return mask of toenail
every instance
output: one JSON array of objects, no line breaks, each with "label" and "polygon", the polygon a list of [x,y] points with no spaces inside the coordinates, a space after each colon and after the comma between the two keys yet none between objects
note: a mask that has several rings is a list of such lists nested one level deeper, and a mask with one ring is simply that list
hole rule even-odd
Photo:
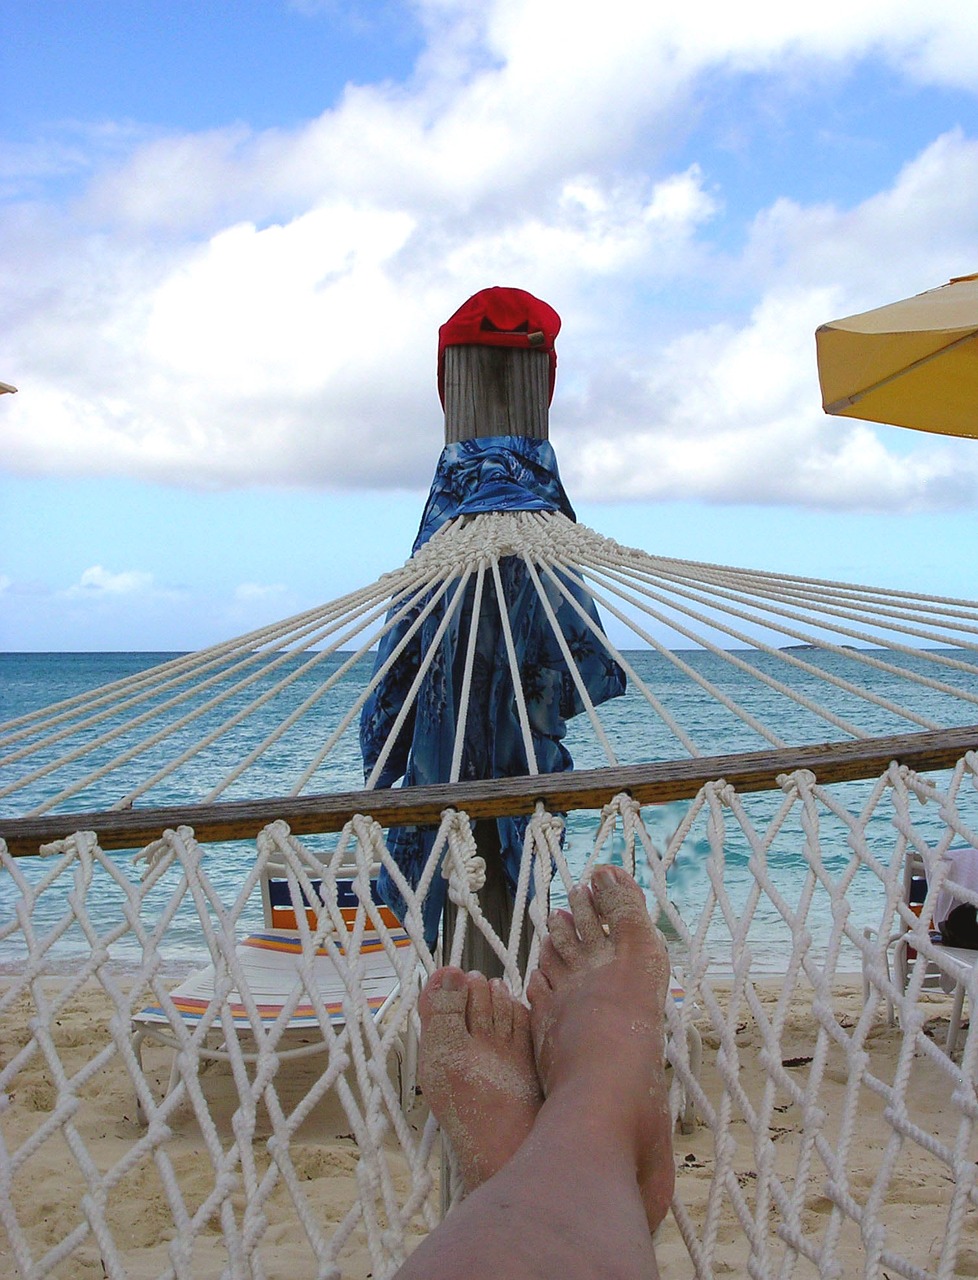
[{"label": "toenail", "polygon": [[467,983],[466,975],[459,970],[453,969],[446,969],[443,974],[441,980],[441,990],[458,991],[462,990],[466,987]]},{"label": "toenail", "polygon": [[603,887],[609,887],[614,883],[615,877],[611,867],[606,864],[602,864],[595,869],[592,876],[592,881],[600,883]]}]

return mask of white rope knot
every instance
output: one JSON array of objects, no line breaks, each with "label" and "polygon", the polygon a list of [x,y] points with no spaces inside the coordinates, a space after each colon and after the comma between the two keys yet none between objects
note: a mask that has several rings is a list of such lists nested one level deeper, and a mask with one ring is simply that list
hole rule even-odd
[{"label": "white rope knot", "polygon": [[[312,932],[312,941],[315,948],[320,948],[328,940],[338,936],[338,931],[336,923],[331,916],[328,907],[325,903],[313,903],[312,908],[315,913],[315,926]],[[354,926],[350,925],[346,933],[351,933]]]},{"label": "white rope knot", "polygon": [[565,829],[565,820],[558,815],[553,814],[544,809],[542,802],[538,802],[536,810],[529,820],[528,827],[533,833],[541,838],[551,837],[559,842]]},{"label": "white rope knot", "polygon": [[143,871],[142,878],[146,878],[171,850],[171,846],[163,835],[132,855],[132,862],[138,865],[141,861],[147,864]]},{"label": "white rope knot", "polygon": [[363,848],[369,850],[372,860],[380,861],[386,849],[384,830],[378,821],[371,816],[357,814],[352,820],[353,829]]},{"label": "white rope knot", "polygon": [[38,854],[43,857],[49,857],[65,853],[70,845],[68,839],[60,839],[41,845],[38,850]]},{"label": "white rope knot", "polygon": [[284,847],[291,835],[291,829],[284,819],[277,819],[268,824],[258,832],[256,844],[261,853],[268,847],[277,848]]},{"label": "white rope knot", "polygon": [[731,807],[736,796],[736,787],[721,778],[705,784],[703,791],[709,797],[713,797],[721,804],[727,807]]},{"label": "white rope knot", "polygon": [[890,783],[894,790],[902,788],[905,793],[916,798],[922,806],[926,806],[936,795],[933,782],[930,778],[923,776],[909,766],[892,761],[888,771]]},{"label": "white rope knot", "polygon": [[625,826],[630,819],[633,823],[639,818],[641,806],[628,792],[621,792],[612,798],[601,810],[602,820],[606,820],[620,815]]},{"label": "white rope knot", "polygon": [[194,850],[198,862],[204,855],[205,849],[196,843],[193,828],[183,825],[174,830],[167,828],[160,837],[132,855],[132,862],[138,865],[141,861],[146,863],[141,879],[146,880],[164,860],[169,860],[177,855],[177,841],[181,843],[188,855]]},{"label": "white rope knot", "polygon": [[457,907],[466,907],[482,888],[486,880],[486,861],[479,855],[470,822],[467,818],[455,811],[447,811],[443,818],[446,823],[448,847],[441,874],[449,883],[449,898]]},{"label": "white rope knot", "polygon": [[72,853],[77,855],[82,852],[89,852],[97,846],[97,834],[92,831],[78,831],[65,838],[53,841],[40,846],[38,852],[40,856],[47,857]]},{"label": "white rope knot", "polygon": [[817,776],[810,770],[802,768],[788,774],[779,774],[776,778],[777,784],[786,795],[799,794],[803,791],[810,791],[817,783]]},{"label": "white rope knot", "polygon": [[453,863],[443,868],[442,875],[449,881],[449,896],[455,905],[461,907],[467,906],[483,887],[486,879],[486,871],[485,860],[475,853],[460,867]]}]

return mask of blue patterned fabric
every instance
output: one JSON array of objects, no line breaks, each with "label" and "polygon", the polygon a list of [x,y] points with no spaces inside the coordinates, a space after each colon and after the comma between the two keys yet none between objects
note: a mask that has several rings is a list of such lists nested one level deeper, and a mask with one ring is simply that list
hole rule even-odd
[{"label": "blue patterned fabric", "polygon": [[468,440],[447,445],[440,456],[412,553],[417,551],[443,524],[457,516],[487,512],[527,510],[559,511],[575,522],[576,517],[560,481],[555,453],[549,441],[506,436]]},{"label": "blue patterned fabric", "polygon": [[[559,511],[575,519],[558,475],[555,455],[549,442],[519,437],[491,437],[448,445],[441,455],[413,550],[417,551],[445,522],[461,514],[509,510]],[[500,577],[522,681],[538,771],[555,773],[574,767],[563,741],[567,720],[584,709],[534,585],[521,559],[506,557],[500,563]],[[470,581],[376,784],[388,788],[401,778],[405,787],[449,781],[475,586]],[[480,612],[460,780],[527,775],[528,769],[493,581],[486,577]],[[453,583],[366,703],[361,714],[360,741],[366,778],[377,762],[421,663],[461,585]],[[598,704],[625,692],[625,674],[555,586],[540,575],[549,600],[592,702]],[[436,835],[432,828],[404,827],[389,831],[388,847],[412,888],[418,884]],[[527,820],[521,817],[496,820],[503,863],[510,889],[515,889]],[[435,943],[445,895],[445,880],[436,875],[423,908],[428,945]],[[426,596],[381,641],[375,671],[385,663],[428,601]],[[380,895],[401,919],[406,906],[388,874],[382,870],[378,883]],[[568,575],[559,575],[565,586],[600,628],[595,606],[588,593]]]}]

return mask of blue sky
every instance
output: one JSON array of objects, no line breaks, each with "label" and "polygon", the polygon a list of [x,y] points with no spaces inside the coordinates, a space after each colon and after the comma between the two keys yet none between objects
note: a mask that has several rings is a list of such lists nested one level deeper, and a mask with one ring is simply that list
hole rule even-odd
[{"label": "blue sky", "polygon": [[444,431],[435,386],[436,328],[470,293],[489,284],[513,284],[543,296],[563,317],[551,435],[578,516],[603,533],[659,553],[973,598],[978,444],[826,417],[820,410],[813,335],[818,323],[922,290],[978,268],[978,9],[968,0],[943,4],[827,0],[820,6],[620,3],[612,14],[580,0],[421,0],[417,3],[217,0],[0,0],[0,378],[21,389],[0,399],[0,649],[13,650],[196,648],[337,596],[399,564],[408,552]]}]

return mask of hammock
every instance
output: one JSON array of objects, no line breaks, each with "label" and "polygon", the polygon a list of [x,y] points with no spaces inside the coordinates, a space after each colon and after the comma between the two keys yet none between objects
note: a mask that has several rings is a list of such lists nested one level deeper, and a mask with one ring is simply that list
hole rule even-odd
[{"label": "hammock", "polygon": [[[580,679],[575,688],[583,709],[568,736],[577,768],[685,758],[970,725],[978,721],[978,603],[665,558],[621,546],[557,512],[504,512],[457,518],[442,527],[402,568],[330,604],[9,721],[0,727],[0,803],[8,813],[38,815],[67,810],[124,810],[179,794],[184,805],[260,795],[293,796],[361,787],[358,731],[360,712],[427,617],[440,607],[445,628],[467,596],[473,610],[504,597],[500,565],[510,556],[521,561],[571,673],[578,669],[556,619],[555,602],[591,630],[595,645],[626,673],[631,696],[642,708],[639,733],[621,698],[598,708]],[[506,612],[499,619],[530,775],[538,773],[536,752]],[[373,787],[438,653],[441,636],[427,649],[366,785]],[[723,737],[707,740],[694,728],[697,708],[708,702],[728,713]],[[595,627],[566,583],[578,582],[603,611],[610,635]],[[407,617],[412,621],[381,667],[374,669],[375,649]],[[450,781],[459,777],[468,692],[464,687]],[[636,648],[658,659],[666,676],[652,685]],[[750,693],[735,697],[729,688],[731,673],[751,676]]]},{"label": "hammock", "polygon": [[[460,957],[470,931],[485,936],[514,991],[522,992],[521,930],[531,927],[531,968],[545,925],[542,903],[557,901],[599,859],[631,860],[667,936],[689,998],[666,1009],[674,1115],[690,1094],[702,1126],[681,1148],[675,1207],[657,1247],[693,1275],[951,1277],[972,1267],[978,1214],[978,1034],[972,1025],[949,1057],[933,1037],[949,1001],[929,980],[950,970],[928,931],[927,903],[946,888],[948,848],[978,844],[975,742],[978,603],[675,560],[621,547],[556,511],[482,513],[449,521],[399,570],[333,603],[0,726],[2,820],[0,945],[17,959],[0,978],[0,1018],[11,1031],[0,1066],[0,1213],[10,1268],[29,1278],[62,1274],[265,1277],[292,1271],[277,1261],[277,1241],[296,1239],[307,1274],[388,1276],[438,1215],[436,1133],[420,1107],[406,1113],[387,1069],[391,1039],[416,1026],[416,990],[410,987],[381,1032],[369,1015],[355,963],[340,962],[351,1009],[341,1033],[324,1024],[328,1065],[293,1088],[260,1024],[252,1068],[227,1044],[235,1102],[222,1112],[208,1095],[190,1044],[177,1058],[178,1083],[161,1102],[153,1061],[141,1070],[128,1039],[133,1016],[173,986],[169,940],[180,910],[190,908],[208,961],[230,964],[270,859],[305,883],[327,863],[382,866],[399,885],[415,956],[423,969]],[[359,714],[387,672],[375,652],[405,618],[407,635],[436,610],[499,606],[504,559],[519,559],[560,649],[560,609],[589,625],[574,583],[602,610],[594,643],[628,676],[628,695],[596,706],[583,680],[574,685],[584,711],[567,729],[578,773],[542,778],[505,611],[499,617],[530,779],[459,781],[468,696],[461,696],[450,786],[428,801],[434,841],[417,886],[405,882],[370,803],[387,826],[419,820],[411,791],[364,792],[358,742]],[[497,937],[480,910],[481,868],[469,817],[503,809],[528,815],[511,933]],[[352,1136],[344,1201],[328,1217],[304,1125],[328,1097],[343,1110],[339,1132]],[[270,796],[231,895],[204,840],[222,812],[255,795]],[[100,1148],[101,1095],[120,1079],[148,1117],[119,1155]],[[837,785],[791,761],[805,750],[863,760],[888,733],[882,761]],[[458,910],[439,956],[425,941],[424,902],[438,876]],[[322,794],[332,799],[332,842],[302,838],[282,820]],[[650,761],[686,782],[670,794],[692,797],[680,813],[641,807]],[[690,849],[698,849],[707,889],[693,912],[676,907],[677,882]],[[903,898],[903,866],[919,856],[928,870],[928,901],[919,917]],[[756,954],[759,924],[781,936],[783,972],[771,988]],[[596,808],[591,828],[564,847],[564,819],[528,791],[559,795],[562,813]],[[150,804],[157,835],[141,839],[142,881],[109,849],[131,847]],[[890,973],[887,945],[896,933],[917,953],[906,987]],[[131,1231],[132,1200],[152,1200],[162,1221],[142,1242]],[[764,758],[764,781],[735,786],[739,762]],[[690,1067],[687,1031],[696,1023],[705,1047],[701,1076]],[[721,705],[727,728],[704,734],[699,707]],[[438,636],[423,654],[404,717],[437,654]],[[853,884],[872,883],[863,917],[853,915]],[[928,1211],[926,1230],[906,1230],[910,1201]],[[60,1152],[55,1189],[46,1189],[43,1157]],[[57,1224],[35,1213],[43,1195],[57,1196]],[[733,892],[732,862],[750,867],[746,891]],[[939,1124],[923,1108],[936,1094],[945,1100]],[[295,902],[309,953],[318,941]],[[45,840],[46,859],[13,857]],[[978,981],[972,970],[965,992],[974,1010]],[[97,1023],[91,1043],[76,1028]],[[858,1126],[873,1116],[872,1140]]]}]

